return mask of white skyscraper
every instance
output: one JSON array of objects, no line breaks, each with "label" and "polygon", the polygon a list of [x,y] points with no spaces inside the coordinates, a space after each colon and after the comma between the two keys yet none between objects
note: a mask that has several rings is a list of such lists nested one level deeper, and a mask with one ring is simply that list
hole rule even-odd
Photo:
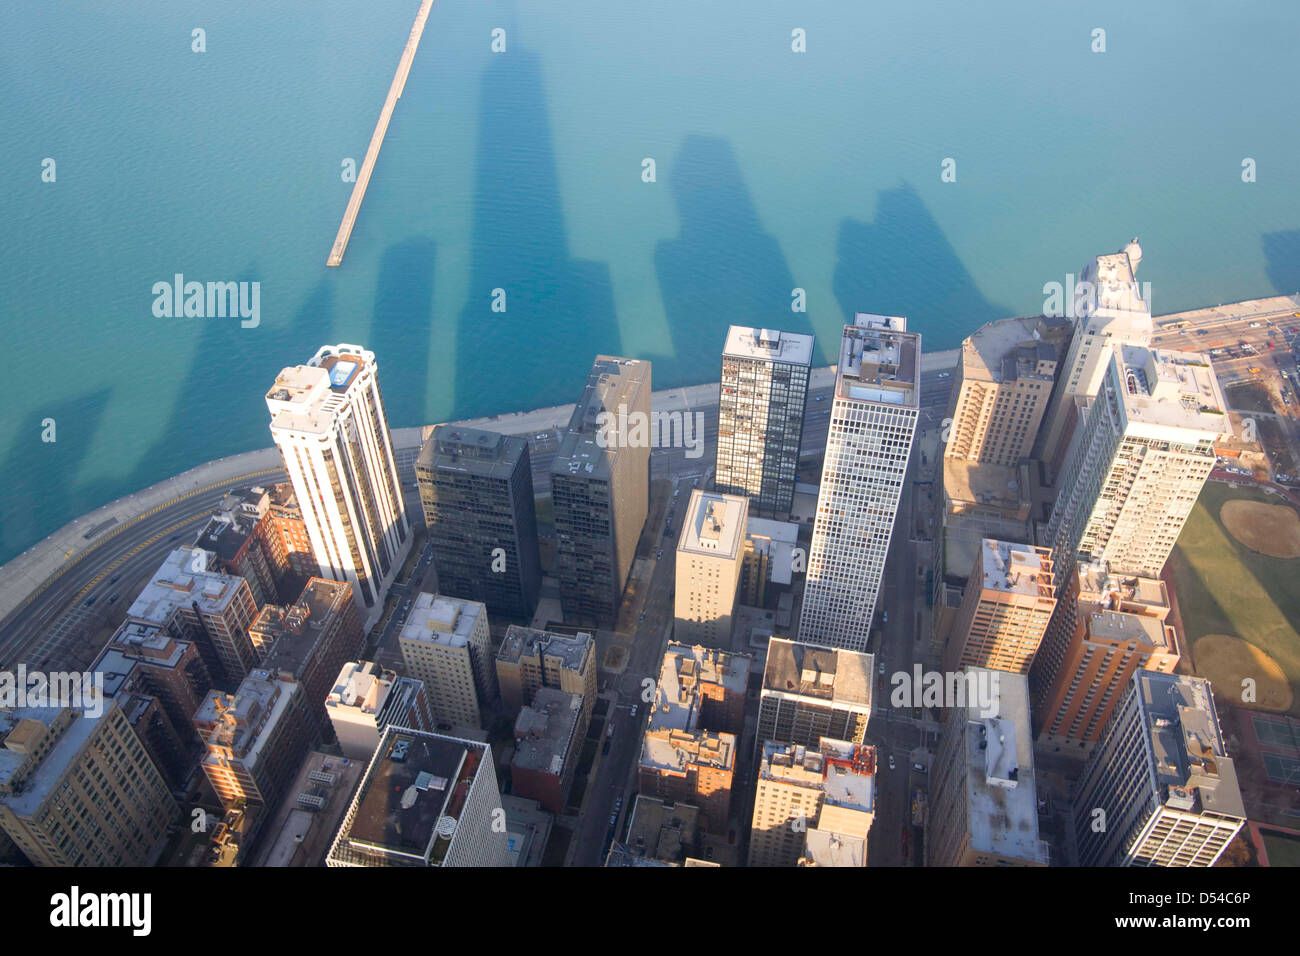
[{"label": "white skyscraper", "polygon": [[1093,257],[1082,269],[1078,283],[1064,291],[1075,327],[1065,362],[1057,371],[1058,379],[1052,406],[1044,423],[1041,457],[1052,472],[1054,481],[1064,474],[1063,461],[1081,411],[1099,394],[1104,380],[1111,347],[1114,343],[1144,347],[1149,346],[1154,332],[1149,303],[1143,299],[1135,277],[1143,253],[1135,238],[1118,253]]},{"label": "white skyscraper", "polygon": [[799,628],[799,640],[858,651],[865,650],[917,422],[919,401],[920,334],[906,332],[906,318],[857,313],[854,325],[844,327]]},{"label": "white skyscraper", "polygon": [[1208,357],[1204,354],[1158,350],[1112,343],[1105,378],[1096,399],[1083,412],[1074,436],[1045,541],[1052,548],[1059,591],[1069,579],[1076,560],[1104,561],[1114,570],[1158,577],[1216,460],[1214,444],[1229,428],[1223,396]]},{"label": "white skyscraper", "polygon": [[323,346],[307,364],[283,369],[266,395],[272,435],[280,451],[295,492],[322,577],[351,583],[369,629],[382,612],[383,598],[408,553],[412,540],[378,382],[375,355],[356,345]]}]

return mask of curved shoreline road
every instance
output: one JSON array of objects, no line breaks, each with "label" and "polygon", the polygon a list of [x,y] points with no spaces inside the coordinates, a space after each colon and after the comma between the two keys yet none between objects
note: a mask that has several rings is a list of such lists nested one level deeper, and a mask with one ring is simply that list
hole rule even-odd
[{"label": "curved shoreline road", "polygon": [[[279,453],[271,447],[208,462],[100,508],[67,524],[0,568],[0,668],[10,668],[20,660],[37,667],[59,659],[78,641],[92,640],[112,611],[135,596],[126,590],[157,568],[170,550],[192,542],[200,526],[228,492],[257,484],[271,484],[285,480]],[[457,424],[530,437],[535,476],[547,476],[556,445],[547,432],[568,424],[573,404],[462,421]],[[705,453],[698,459],[687,459],[680,448],[668,451],[667,471],[678,474],[696,467],[701,477],[713,462],[710,448],[716,440],[718,383],[655,391],[652,404],[655,411],[691,410],[705,413]],[[421,442],[432,426],[392,429],[394,450],[405,481]],[[817,451],[824,445],[827,404],[809,402],[803,452]],[[809,393],[826,390],[834,383],[833,366],[813,370]],[[956,363],[957,351],[924,355],[925,369],[948,367]],[[550,491],[539,484],[538,493]]]}]

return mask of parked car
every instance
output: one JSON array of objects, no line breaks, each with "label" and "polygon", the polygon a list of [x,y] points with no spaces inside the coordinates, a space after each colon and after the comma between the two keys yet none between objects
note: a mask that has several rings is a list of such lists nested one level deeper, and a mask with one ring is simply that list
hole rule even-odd
[{"label": "parked car", "polygon": [[890,770],[895,770],[895,760],[892,754],[888,758],[888,766]]},{"label": "parked car", "polygon": [[913,764],[913,769],[918,772],[922,773],[927,772],[927,768],[921,763],[918,762]]},{"label": "parked car", "polygon": [[633,704],[630,710],[630,716],[634,718],[637,716],[638,709],[638,705]]}]

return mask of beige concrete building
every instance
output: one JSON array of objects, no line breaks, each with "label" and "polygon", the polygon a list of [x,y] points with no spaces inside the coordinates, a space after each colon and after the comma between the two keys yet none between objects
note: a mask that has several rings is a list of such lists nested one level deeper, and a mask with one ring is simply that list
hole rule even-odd
[{"label": "beige concrete building", "polygon": [[773,636],[769,641],[760,696],[755,747],[756,751],[768,741],[801,745],[816,749],[823,738],[863,743],[872,708],[873,657],[869,654],[796,642]]},{"label": "beige concrete building", "polygon": [[769,741],[765,744],[757,782],[749,850],[748,866],[866,866],[867,840],[874,817],[876,754],[875,747],[823,737],[817,748]]},{"label": "beige concrete building", "polygon": [[944,726],[931,773],[929,821],[925,842],[927,866],[1048,866],[1048,847],[1040,840],[1027,681],[1025,676],[971,667],[964,672],[974,685],[995,689],[987,699],[969,702],[957,709]]},{"label": "beige concrete building", "polygon": [[944,457],[1011,467],[1030,455],[1051,396],[1057,364],[1056,348],[1041,338],[1039,318],[988,323],[963,342],[953,418]]},{"label": "beige concrete building", "polygon": [[723,832],[726,828],[730,810],[737,740],[734,734],[700,730],[684,730],[665,728],[646,731],[638,764],[638,792],[667,801],[689,803],[699,808],[703,816],[702,825],[710,832]]},{"label": "beige concrete building", "polygon": [[580,633],[573,636],[513,625],[508,628],[496,657],[495,662],[502,701],[513,715],[532,702],[535,692],[543,686],[583,696],[583,713],[581,733],[585,733],[594,707],[597,690],[596,644],[590,634]]},{"label": "beige concrete building", "polygon": [[682,643],[729,647],[733,610],[744,557],[748,503],[744,497],[707,492],[694,489],[687,506],[677,547],[674,639]]},{"label": "beige concrete building", "polygon": [[167,827],[177,820],[180,812],[160,773],[114,700],[108,699],[97,718],[70,707],[25,707],[0,710],[0,827],[34,865],[110,867],[152,865],[167,837]]},{"label": "beige concrete building", "polygon": [[1143,252],[1135,238],[1118,253],[1093,257],[1082,269],[1077,283],[1065,290],[1062,312],[1074,322],[1074,331],[1037,449],[1036,457],[1045,462],[1053,482],[1057,484],[1080,414],[1101,394],[1111,349],[1114,344],[1148,347],[1155,332],[1148,303],[1144,300],[1135,277]]},{"label": "beige concrete building", "polygon": [[945,655],[944,668],[951,671],[974,666],[1027,675],[1047,628],[1056,603],[1050,552],[1045,548],[985,539],[971,574]]},{"label": "beige concrete building", "polygon": [[421,681],[436,719],[443,723],[472,728],[482,728],[482,706],[496,696],[495,670],[490,659],[490,635],[486,607],[481,603],[422,592],[417,596],[399,636],[399,642],[408,675]]},{"label": "beige concrete building", "polygon": [[1042,742],[1068,752],[1085,754],[1092,750],[1139,669],[1172,674],[1180,657],[1174,628],[1166,623],[1171,607],[1166,585],[1159,578],[1109,573],[1104,563],[1079,564],[1068,586],[1031,675],[1035,724]]}]

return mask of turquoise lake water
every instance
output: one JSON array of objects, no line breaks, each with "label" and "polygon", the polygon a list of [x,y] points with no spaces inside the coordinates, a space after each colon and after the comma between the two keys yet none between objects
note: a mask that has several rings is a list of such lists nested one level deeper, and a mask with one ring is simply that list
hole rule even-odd
[{"label": "turquoise lake water", "polygon": [[[1044,285],[1140,235],[1156,314],[1300,289],[1300,132],[1294,47],[1300,4],[1185,2],[1061,4],[1036,2],[875,4],[859,0],[548,0],[437,0],[341,268],[324,265],[352,185],[339,175],[345,157],[360,163],[418,6],[417,0],[184,3],[17,0],[0,32],[0,325],[7,348],[0,428],[0,561],[9,558],[81,513],[203,461],[270,444],[263,396],[280,367],[307,360],[321,343],[357,342],[375,350],[393,427],[574,401],[597,351],[652,359],[656,388],[715,379],[726,325],[740,323],[816,332],[821,362],[853,309],[907,315],[928,349],[950,348],[985,320],[1040,310]],[[242,329],[237,319],[155,318],[152,287],[179,272],[188,280],[260,282],[260,326]],[[792,288],[806,290],[807,312],[791,312]],[[1242,183],[1241,162],[1255,159],[1258,181]],[[506,290],[506,313],[492,312],[492,289]],[[1106,53],[1092,53],[1094,27],[1106,30]],[[55,419],[57,442],[40,441],[44,419]],[[191,51],[193,28],[205,30],[206,53]],[[945,158],[956,160],[956,182],[940,181]],[[506,52],[490,51],[496,27],[505,29]],[[44,158],[55,159],[55,183],[41,181]],[[655,160],[656,182],[642,182],[643,159]],[[796,27],[806,35],[806,53],[790,49]]]}]

